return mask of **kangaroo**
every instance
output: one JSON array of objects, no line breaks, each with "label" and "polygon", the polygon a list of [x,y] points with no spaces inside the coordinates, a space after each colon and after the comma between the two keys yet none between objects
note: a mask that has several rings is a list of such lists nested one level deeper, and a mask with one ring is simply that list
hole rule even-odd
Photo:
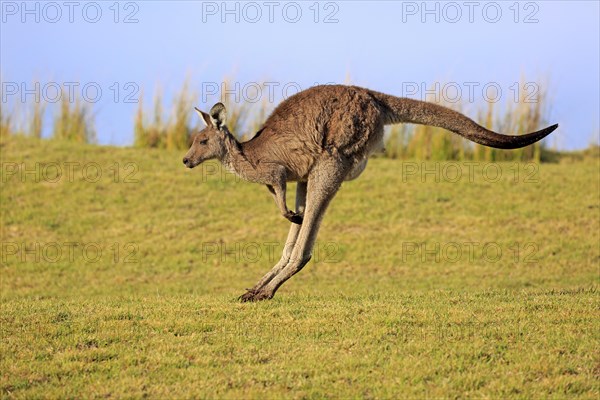
[{"label": "kangaroo", "polygon": [[[540,140],[556,129],[557,124],[532,133],[516,136],[498,134],[479,125],[469,118],[453,110],[436,104],[389,95],[356,86],[322,85],[299,92],[280,103],[251,140],[239,143],[226,126],[226,109],[222,103],[215,104],[207,114],[196,108],[207,127],[196,134],[183,162],[190,169],[209,159],[217,159],[230,171],[249,181],[266,185],[282,215],[292,223],[281,258],[275,266],[239,298],[243,302],[271,299],[279,287],[309,262],[320,225],[329,204],[344,181],[357,178],[365,169],[369,155],[383,147],[384,126],[399,123],[423,124],[444,128],[482,145],[502,149],[512,149],[524,147]],[[289,209],[286,203],[286,182],[297,182],[295,210]]]}]

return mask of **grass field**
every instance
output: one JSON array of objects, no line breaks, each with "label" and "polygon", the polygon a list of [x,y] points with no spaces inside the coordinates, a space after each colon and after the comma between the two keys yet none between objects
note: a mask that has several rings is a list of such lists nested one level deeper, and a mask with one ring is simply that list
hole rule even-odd
[{"label": "grass field", "polygon": [[1,139],[2,171],[1,211],[2,217],[1,314],[1,393],[3,398],[109,397],[192,398],[355,398],[441,397],[596,398],[600,395],[599,308],[600,181],[598,161],[544,164],[427,163],[374,159],[359,180],[345,184],[333,202],[321,230],[312,263],[280,289],[273,301],[241,305],[236,299],[276,262],[288,229],[266,188],[236,180],[212,163],[194,171],[183,168],[181,152],[102,147],[12,137]]}]

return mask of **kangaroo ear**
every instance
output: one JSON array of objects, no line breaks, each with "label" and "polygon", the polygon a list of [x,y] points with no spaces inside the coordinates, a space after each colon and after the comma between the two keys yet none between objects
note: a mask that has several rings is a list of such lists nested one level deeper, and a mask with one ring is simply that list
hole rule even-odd
[{"label": "kangaroo ear", "polygon": [[199,116],[202,118],[206,125],[210,127],[213,126],[212,119],[211,121],[210,115],[200,110],[199,108],[195,107],[194,107]]},{"label": "kangaroo ear", "polygon": [[212,123],[218,130],[225,126],[226,122],[226,109],[223,104],[219,102],[213,106],[209,112]]}]

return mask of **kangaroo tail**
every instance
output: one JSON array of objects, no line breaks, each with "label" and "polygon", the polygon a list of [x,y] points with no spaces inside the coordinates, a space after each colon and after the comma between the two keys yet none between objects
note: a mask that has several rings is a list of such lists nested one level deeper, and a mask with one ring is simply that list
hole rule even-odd
[{"label": "kangaroo tail", "polygon": [[370,92],[384,107],[386,120],[384,124],[409,123],[428,125],[444,128],[481,145],[502,149],[514,149],[524,147],[541,140],[557,128],[558,124],[553,125],[535,132],[516,136],[500,134],[489,130],[481,126],[469,118],[460,113],[445,107],[432,103],[406,98],[397,97],[377,92]]}]

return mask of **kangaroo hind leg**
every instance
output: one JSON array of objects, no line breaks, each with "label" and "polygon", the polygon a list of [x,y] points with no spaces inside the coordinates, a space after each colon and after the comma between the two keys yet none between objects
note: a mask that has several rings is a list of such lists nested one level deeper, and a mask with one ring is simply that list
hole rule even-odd
[{"label": "kangaroo hind leg", "polygon": [[[254,295],[265,285],[269,283],[288,263],[299,233],[301,225],[292,223],[283,250],[281,258],[275,266],[266,274],[262,277],[260,281],[239,298],[243,302],[252,300]],[[303,214],[305,209],[307,185],[306,182],[298,182],[296,192],[296,212],[299,214]]]},{"label": "kangaroo hind leg", "polygon": [[308,180],[307,191],[306,209],[303,223],[299,230],[297,239],[286,266],[266,284],[245,301],[253,301],[263,300],[272,298],[279,287],[292,276],[298,272],[308,263],[312,256],[312,252],[321,222],[328,206],[340,187],[342,182],[346,177],[349,168],[338,160],[334,159],[327,159],[320,163],[319,167],[311,175]]}]

